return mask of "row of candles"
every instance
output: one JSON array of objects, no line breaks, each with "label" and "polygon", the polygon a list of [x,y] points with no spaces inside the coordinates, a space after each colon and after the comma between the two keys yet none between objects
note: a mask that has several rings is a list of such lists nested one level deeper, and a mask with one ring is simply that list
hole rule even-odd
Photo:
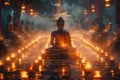
[{"label": "row of candles", "polygon": [[[42,71],[42,65],[46,64],[44,63],[45,61],[43,60],[41,56],[43,55],[39,54],[42,53],[43,50],[41,50],[38,55],[34,54],[36,55],[31,57],[34,58],[33,62],[31,62],[28,60],[27,62],[27,57],[28,59],[29,57],[29,56],[33,54],[32,52],[31,54],[31,49],[37,46],[39,46],[40,43],[46,43],[45,41],[41,39],[41,36],[40,36],[36,38],[32,38],[35,40],[30,40],[28,44],[26,45],[25,45],[13,53],[8,55],[3,59],[0,60],[0,80],[4,80],[5,78],[5,73],[9,73],[19,71],[20,78],[21,80],[28,79],[29,77],[28,75],[31,70],[32,72],[33,66],[32,66],[34,63],[34,67],[37,63],[37,68],[38,66],[36,73],[35,71],[35,76],[39,76],[40,74],[38,73]],[[30,64],[28,63],[30,63],[32,63]]]},{"label": "row of candles", "polygon": [[[108,77],[115,77],[116,72],[115,69],[115,68],[119,70],[118,73],[120,70],[120,63],[118,63],[116,67],[115,63],[115,59],[114,56],[109,56],[108,52],[104,51],[104,50],[99,48],[99,47],[94,45],[89,41],[86,40],[83,35],[78,35],[78,33],[72,36],[76,38],[75,40],[79,42],[81,42],[81,44],[86,44],[82,47],[87,47],[85,46],[89,47],[87,46],[91,47],[89,48],[96,51],[90,55],[92,55],[96,56],[96,59],[97,63],[95,64],[99,63],[99,65],[97,66],[101,67],[99,66],[104,66],[106,69],[111,68],[109,72],[110,72],[111,75]],[[85,72],[87,71],[88,72],[92,72],[93,71],[92,68],[92,64],[91,63],[86,61],[86,57],[82,56],[82,54],[77,54],[80,55],[82,65],[83,63],[84,65],[84,71],[82,71],[82,75],[85,76]],[[98,69],[94,71],[94,76],[92,77],[97,78],[94,80],[101,80],[103,76],[102,77],[103,72],[102,74],[103,71],[100,69]]]},{"label": "row of candles", "polygon": [[[31,49],[33,46],[33,45],[37,45],[38,43],[36,44],[36,42],[40,42],[41,38],[39,36],[38,38],[30,43],[26,46],[23,46],[25,47],[18,50],[18,54],[16,55],[17,54],[13,53],[9,56],[6,57],[6,60],[2,61],[1,59],[0,62],[0,68],[3,69],[2,67],[7,68],[7,72],[11,72],[11,71],[13,72],[17,70],[17,66],[16,63],[18,63],[20,67],[20,65],[22,65],[25,60],[26,57],[27,59],[28,55],[29,55],[33,54],[29,52],[25,54],[22,53],[27,49]],[[28,70],[22,68],[25,68],[26,66],[21,68],[20,71],[20,78],[21,80],[28,79],[29,77],[29,72],[36,70],[33,68],[36,67],[37,69],[35,73],[33,74],[37,77],[41,75],[40,72],[44,70],[43,67],[45,65],[45,61],[46,60],[42,59],[42,54],[40,55],[35,58],[33,63],[31,64],[30,65],[28,69]],[[86,58],[77,52],[76,52],[77,54],[75,55],[79,56],[80,60],[76,60],[76,64],[82,65],[84,66],[80,69],[84,69],[82,71],[82,75],[80,75],[85,77],[87,75],[85,74],[93,71],[92,69],[92,65],[91,63],[86,61]],[[99,70],[95,70],[94,73],[94,80],[101,80],[102,77],[101,72],[103,71]],[[79,38],[79,41],[84,42],[86,44],[92,47],[93,47],[93,45],[91,44],[89,45],[88,41],[87,43],[86,40],[82,40],[83,38],[81,35]],[[100,51],[100,53],[104,53],[104,51],[105,50],[101,50],[99,49],[101,48],[97,47],[94,46],[94,49],[99,52]],[[104,58],[102,57],[100,58],[99,54],[92,54],[97,56],[96,57],[100,59],[101,63],[104,62]],[[64,66],[61,71],[63,76],[64,74],[65,76],[66,71],[67,72]],[[44,53],[44,49],[46,49],[48,47],[49,39],[43,50],[42,51],[41,49],[42,53]],[[0,75],[0,79],[3,80],[4,80],[4,75],[1,71]],[[112,55],[110,58],[111,59],[109,60],[114,62],[114,58]],[[113,70],[110,71],[112,74],[113,77],[115,73],[114,73],[115,71]],[[106,51],[105,53],[105,57],[108,57],[108,53]],[[17,55],[20,55],[22,56],[17,59]],[[119,63],[118,69],[120,69],[120,65]],[[11,67],[8,66],[10,63]],[[46,43],[44,40],[43,43]],[[108,63],[107,64],[108,66]]]}]

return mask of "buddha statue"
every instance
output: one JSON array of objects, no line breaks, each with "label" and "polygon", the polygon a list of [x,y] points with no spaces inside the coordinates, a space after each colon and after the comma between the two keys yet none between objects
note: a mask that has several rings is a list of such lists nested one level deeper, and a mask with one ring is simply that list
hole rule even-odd
[{"label": "buddha statue", "polygon": [[51,33],[51,38],[50,43],[52,47],[51,47],[47,49],[46,48],[46,53],[48,53],[48,54],[50,53],[53,54],[51,53],[56,54],[63,53],[67,54],[72,51],[72,52],[76,50],[72,47],[71,42],[71,40],[70,35],[68,31],[64,30],[64,23],[65,23],[62,17],[60,17],[56,22],[57,28],[59,28]]}]

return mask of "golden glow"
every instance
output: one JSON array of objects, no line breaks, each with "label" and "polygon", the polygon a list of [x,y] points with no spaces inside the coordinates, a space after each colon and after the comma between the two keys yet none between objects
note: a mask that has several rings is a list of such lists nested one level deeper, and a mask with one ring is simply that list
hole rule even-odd
[{"label": "golden glow", "polygon": [[91,6],[91,12],[95,12],[95,5],[93,3]]},{"label": "golden glow", "polygon": [[9,56],[7,56],[6,59],[6,61],[10,61],[11,60]]},{"label": "golden glow", "polygon": [[62,69],[62,75],[66,75],[65,74],[66,71],[64,66]]},{"label": "golden glow", "polygon": [[37,60],[38,58],[38,60],[42,60],[42,56],[38,56]]},{"label": "golden glow", "polygon": [[7,72],[8,72],[12,69],[11,68],[9,65],[7,68]]},{"label": "golden glow", "polygon": [[33,70],[33,65],[30,65],[29,70]]},{"label": "golden glow", "polygon": [[110,7],[110,4],[108,3],[104,5],[107,7]]},{"label": "golden glow", "polygon": [[110,56],[110,60],[114,60],[114,56]]},{"label": "golden glow", "polygon": [[100,60],[102,64],[104,62],[104,58],[101,57]]},{"label": "golden glow", "polygon": [[21,53],[21,50],[19,48],[18,53]]},{"label": "golden glow", "polygon": [[28,79],[29,75],[28,77],[28,72],[26,71],[21,71],[20,74],[20,78],[23,79]]},{"label": "golden glow", "polygon": [[10,2],[9,1],[5,1],[4,4],[5,6],[9,6],[10,4]]},{"label": "golden glow", "polygon": [[24,3],[23,5],[22,3],[21,9],[25,9],[26,8]]},{"label": "golden glow", "polygon": [[11,58],[15,58],[15,54],[13,52],[11,55]]},{"label": "golden glow", "polygon": [[100,52],[103,53],[104,53],[104,50],[102,48]]},{"label": "golden glow", "polygon": [[81,61],[83,63],[87,62],[86,61],[86,57],[83,57]]},{"label": "golden glow", "polygon": [[23,64],[22,63],[22,59],[19,59],[19,65]]},{"label": "golden glow", "polygon": [[30,9],[30,12],[33,12],[33,9]]},{"label": "golden glow", "polygon": [[40,65],[38,67],[40,73],[42,70],[42,65]]},{"label": "golden glow", "polygon": [[12,71],[15,71],[16,70],[16,66],[15,62],[12,62],[11,69],[12,67]]},{"label": "golden glow", "polygon": [[112,77],[114,77],[115,73],[114,70],[109,71],[111,72]]},{"label": "golden glow", "polygon": [[101,75],[101,71],[97,70],[95,71],[94,72],[94,78],[101,78],[102,76]]},{"label": "golden glow", "polygon": [[86,71],[82,70],[82,76],[85,76],[85,72]]},{"label": "golden glow", "polygon": [[110,0],[105,0],[105,2],[110,2]]},{"label": "golden glow", "polygon": [[30,15],[33,15],[35,13],[31,12],[30,11]]},{"label": "golden glow", "polygon": [[95,12],[95,9],[92,9],[91,12]]},{"label": "golden glow", "polygon": [[108,52],[105,52],[105,56],[107,57],[108,56]]},{"label": "golden glow", "polygon": [[4,65],[4,64],[2,60],[0,60],[0,66]]},{"label": "golden glow", "polygon": [[35,60],[36,65],[38,62],[38,60]]},{"label": "golden glow", "polygon": [[92,64],[90,62],[86,62],[85,67],[86,72],[87,71],[91,71],[92,69]]},{"label": "golden glow", "polygon": [[84,13],[86,16],[87,14],[87,10],[85,8]]},{"label": "golden glow", "polygon": [[4,80],[4,74],[2,73],[0,73],[0,80]]}]

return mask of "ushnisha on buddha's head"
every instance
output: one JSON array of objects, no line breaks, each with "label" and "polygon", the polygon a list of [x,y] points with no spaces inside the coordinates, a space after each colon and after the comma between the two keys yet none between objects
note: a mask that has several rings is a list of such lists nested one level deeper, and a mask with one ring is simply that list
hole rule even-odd
[{"label": "ushnisha on buddha's head", "polygon": [[57,23],[57,26],[58,30],[62,30],[64,27],[64,19],[61,17],[59,17],[59,18],[56,23]]}]

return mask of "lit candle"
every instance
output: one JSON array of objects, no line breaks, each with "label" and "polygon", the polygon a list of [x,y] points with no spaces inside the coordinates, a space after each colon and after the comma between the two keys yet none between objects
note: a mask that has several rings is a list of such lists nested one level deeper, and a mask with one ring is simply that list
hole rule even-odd
[{"label": "lit candle", "polygon": [[92,64],[88,62],[86,63],[84,68],[86,72],[91,72],[92,68]]},{"label": "lit candle", "polygon": [[101,80],[102,76],[101,75],[101,71],[97,70],[95,71],[94,72],[94,79],[92,80]]},{"label": "lit candle", "polygon": [[4,63],[1,59],[0,61],[0,66],[3,66],[4,64]]},{"label": "lit candle", "polygon": [[20,71],[20,79],[23,80],[28,79],[29,78],[28,73],[27,71]]},{"label": "lit candle", "polygon": [[118,69],[120,70],[120,62],[118,65]]},{"label": "lit candle", "polygon": [[30,71],[34,70],[33,69],[33,65],[31,64],[29,68]]},{"label": "lit candle", "polygon": [[10,61],[11,60],[9,56],[7,56],[6,59],[6,61]]},{"label": "lit candle", "polygon": [[44,67],[45,64],[45,60],[43,58],[42,60],[42,64]]},{"label": "lit candle", "polygon": [[109,71],[111,72],[111,76],[114,77],[115,75],[115,74],[114,70]]},{"label": "lit candle", "polygon": [[11,68],[10,66],[7,66],[7,72],[10,72]]},{"label": "lit candle", "polygon": [[105,68],[108,68],[109,66],[109,65],[106,61],[105,63]]},{"label": "lit candle", "polygon": [[86,71],[82,70],[82,76],[85,76],[85,72]]},{"label": "lit candle", "polygon": [[40,62],[42,60],[42,56],[38,56],[37,60],[38,59]]},{"label": "lit candle", "polygon": [[17,60],[19,61],[19,65],[23,64],[22,63],[22,59]]},{"label": "lit candle", "polygon": [[14,71],[16,70],[16,66],[15,62],[12,62],[11,67],[13,72]]},{"label": "lit candle", "polygon": [[2,73],[0,73],[0,80],[4,80],[4,74]]},{"label": "lit candle", "polygon": [[77,58],[76,63],[78,66],[79,64],[79,60]]},{"label": "lit candle", "polygon": [[114,58],[113,56],[110,56],[110,66],[114,66],[115,65]]},{"label": "lit candle", "polygon": [[83,64],[86,62],[86,57],[83,57],[81,61]]},{"label": "lit candle", "polygon": [[39,72],[43,71],[42,70],[42,65],[39,65],[38,68]]},{"label": "lit candle", "polygon": [[38,64],[38,60],[36,58],[35,63],[36,64]]},{"label": "lit candle", "polygon": [[62,66],[62,75],[64,76],[66,71],[64,66],[63,68]]},{"label": "lit candle", "polygon": [[104,63],[104,58],[102,56],[100,59],[101,64],[102,63]]},{"label": "lit candle", "polygon": [[11,58],[15,58],[15,54],[13,52],[11,55]]}]

